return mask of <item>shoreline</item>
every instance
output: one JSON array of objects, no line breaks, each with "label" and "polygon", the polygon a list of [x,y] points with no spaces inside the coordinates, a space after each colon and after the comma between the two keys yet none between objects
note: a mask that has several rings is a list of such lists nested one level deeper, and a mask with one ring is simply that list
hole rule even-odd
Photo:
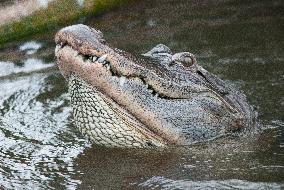
[{"label": "shoreline", "polygon": [[[4,5],[0,10],[4,10],[8,11],[5,18],[0,22],[0,48],[5,44],[9,42],[21,40],[32,36],[41,34],[52,33],[63,27],[71,24],[76,23],[81,20],[90,15],[99,15],[117,6],[120,6],[134,0],[65,0],[26,0],[21,3]],[[25,6],[25,10],[20,11],[18,10],[25,5],[31,5],[29,6]],[[32,2],[38,2],[37,6]],[[21,4],[24,3],[29,3],[31,4]],[[25,13],[29,15],[24,16]],[[28,14],[28,12],[32,14]],[[42,4],[38,3],[41,2]],[[13,14],[18,13],[15,15]]]}]

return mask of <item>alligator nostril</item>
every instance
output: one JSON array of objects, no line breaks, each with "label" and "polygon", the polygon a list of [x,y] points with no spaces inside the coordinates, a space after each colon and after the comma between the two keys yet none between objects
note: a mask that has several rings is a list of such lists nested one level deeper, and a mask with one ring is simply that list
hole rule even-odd
[{"label": "alligator nostril", "polygon": [[202,77],[206,80],[208,79],[204,76],[206,75],[202,75],[204,74],[198,70],[197,71],[196,73]]}]

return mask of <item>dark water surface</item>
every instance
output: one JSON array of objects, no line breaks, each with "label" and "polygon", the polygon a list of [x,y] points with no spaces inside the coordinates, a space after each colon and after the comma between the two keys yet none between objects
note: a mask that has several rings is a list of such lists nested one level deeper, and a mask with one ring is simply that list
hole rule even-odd
[{"label": "dark water surface", "polygon": [[0,53],[0,188],[11,189],[177,189],[284,189],[284,183],[284,37],[284,4],[282,0],[268,1],[239,1],[235,0],[217,1],[203,1],[161,0],[153,1],[147,0],[114,10],[100,17],[85,19],[84,23],[94,26],[103,31],[107,40],[114,46],[138,55],[148,50],[158,43],[164,43],[174,51],[189,51],[196,54],[198,62],[208,70],[238,86],[246,93],[250,102],[258,108],[261,122],[268,127],[277,129],[270,130],[260,138],[210,143],[161,151],[108,149],[93,147],[81,136],[72,122],[72,110],[69,103],[66,83],[56,67],[53,57],[54,44],[47,38],[7,45]]}]

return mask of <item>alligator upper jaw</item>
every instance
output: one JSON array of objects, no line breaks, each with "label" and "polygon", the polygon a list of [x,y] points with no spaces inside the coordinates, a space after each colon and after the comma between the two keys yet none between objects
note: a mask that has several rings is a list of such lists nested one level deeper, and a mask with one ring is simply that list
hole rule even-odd
[{"label": "alligator upper jaw", "polygon": [[[157,92],[165,97],[176,99],[185,98],[189,98],[189,96],[186,92],[187,87],[176,84],[171,83],[167,80],[163,80],[163,78],[157,75],[157,72],[152,72],[152,69],[147,69],[147,65],[140,66],[136,61],[143,61],[141,60],[133,60],[131,56],[125,57],[119,50],[111,48],[105,41],[102,37],[101,32],[84,25],[79,24],[64,28],[57,33],[55,37],[55,41],[57,45],[56,52],[56,57],[60,58],[62,50],[66,46],[74,50],[75,50],[75,55],[69,55],[73,57],[80,55],[84,58],[103,57],[105,56],[105,62],[110,64],[111,72],[101,72],[98,66],[96,71],[92,73],[98,75],[96,74],[110,75],[114,74],[117,76],[132,77],[136,77],[142,80],[150,86]],[[70,61],[68,63],[60,64],[59,65],[64,76],[68,78],[72,71],[75,64]],[[196,90],[199,91],[208,91],[208,89],[197,85]],[[66,50],[65,53],[69,53]],[[91,59],[90,62],[94,62]]]},{"label": "alligator upper jaw", "polygon": [[[126,59],[122,56],[105,45],[105,49],[109,49],[109,53],[104,53],[95,48],[91,50],[82,45],[78,47],[79,51],[69,44],[65,44],[69,41],[65,40],[61,41],[59,40],[55,50],[55,54],[59,61],[58,64],[61,71],[67,80],[72,73],[78,74],[86,81],[93,84],[95,88],[106,94],[109,94],[109,91],[114,87],[108,85],[104,77],[117,77],[120,84],[126,82],[124,81],[130,78],[134,78],[140,80],[145,85],[144,88],[149,91],[156,97],[158,97],[175,100],[180,99],[178,100],[191,98],[191,94],[184,90],[187,86],[174,86],[171,92],[171,88],[167,88],[167,81],[160,80],[160,78],[151,72],[146,70],[141,72],[141,68],[133,65],[131,60]],[[234,107],[223,98],[219,94],[212,90],[211,93],[215,94],[216,97],[226,105],[228,109],[234,113],[237,112]],[[126,72],[117,63],[120,62],[125,62],[130,69]],[[210,91],[208,88],[201,89],[203,88],[195,87],[196,92],[206,92]],[[207,75],[208,72],[201,67],[197,66],[197,68]],[[82,52],[94,52],[89,54],[81,54],[80,49],[85,50]],[[166,91],[160,86],[165,87],[166,85]],[[88,76],[91,72],[93,76]],[[148,75],[148,77],[144,77],[143,75]],[[205,77],[203,73],[201,77]],[[184,92],[186,93],[179,93]]]},{"label": "alligator upper jaw", "polygon": [[[142,80],[161,96],[174,99],[184,99],[191,98],[191,94],[197,93],[197,94],[210,91],[217,94],[222,94],[226,93],[221,85],[216,82],[216,78],[200,66],[196,64],[192,65],[190,70],[185,69],[184,74],[188,76],[192,76],[195,80],[199,80],[201,84],[197,84],[189,80],[184,83],[175,82],[168,78],[174,78],[176,74],[168,71],[167,69],[159,70],[159,65],[145,64],[143,60],[135,58],[128,54],[127,58],[124,56],[125,52],[111,47],[105,41],[101,32],[82,24],[78,24],[64,28],[57,33],[55,37],[55,41],[57,45],[56,52],[57,58],[59,50],[66,46],[68,46],[74,50],[80,55],[84,58],[93,62],[100,57],[104,57],[105,63],[110,63],[106,68],[110,69],[111,73],[104,73],[105,75],[114,74],[118,76],[131,77],[136,77]],[[70,76],[70,71],[62,69],[65,77]],[[168,76],[165,77],[164,73],[167,73]]]}]

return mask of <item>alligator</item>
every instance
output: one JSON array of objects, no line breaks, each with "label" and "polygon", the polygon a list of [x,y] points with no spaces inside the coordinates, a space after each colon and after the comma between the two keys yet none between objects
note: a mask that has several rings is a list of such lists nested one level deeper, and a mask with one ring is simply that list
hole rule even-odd
[{"label": "alligator", "polygon": [[257,127],[257,114],[254,108],[248,103],[245,94],[233,85],[220,79],[197,64],[196,58],[192,53],[186,52],[173,53],[167,45],[159,44],[145,54],[135,56],[122,50],[112,47],[105,40],[101,31],[81,24],[66,27],[57,32],[55,39],[56,44],[55,53],[60,71],[68,82],[68,88],[71,99],[75,124],[83,135],[87,137],[93,144],[109,147],[118,147],[147,148],[191,145],[225,137],[238,136]]}]

